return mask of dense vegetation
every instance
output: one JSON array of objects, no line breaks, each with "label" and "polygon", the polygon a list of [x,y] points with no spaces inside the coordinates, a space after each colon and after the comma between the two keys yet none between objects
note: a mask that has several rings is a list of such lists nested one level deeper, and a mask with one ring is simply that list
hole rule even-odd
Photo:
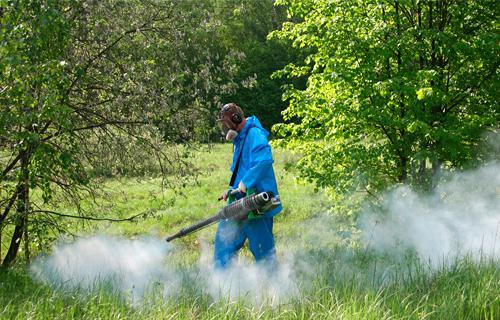
[{"label": "dense vegetation", "polygon": [[290,14],[298,22],[286,22],[281,30],[273,33],[274,37],[291,39],[297,48],[310,48],[311,52],[306,58],[306,66],[290,64],[279,73],[290,76],[307,76],[307,89],[290,86],[284,95],[291,104],[284,114],[291,123],[277,126],[276,130],[283,138],[283,144],[304,154],[299,164],[304,176],[322,186],[332,187],[337,194],[362,190],[372,194],[398,183],[405,183],[424,190],[432,190],[436,184],[441,170],[475,166],[485,160],[477,147],[483,142],[486,133],[497,129],[500,122],[498,73],[500,60],[499,46],[498,5],[491,1],[367,1],[284,0],[277,3],[287,5]]},{"label": "dense vegetation", "polygon": [[[184,184],[196,171],[187,166],[188,148],[179,149],[177,145],[219,140],[215,116],[222,102],[232,98],[252,113],[268,114],[264,121],[268,128],[275,122],[284,106],[280,98],[279,82],[270,82],[270,74],[294,55],[279,41],[266,42],[266,34],[281,25],[283,10],[273,10],[272,2],[212,1],[183,1],[178,3],[166,1],[58,1],[1,1],[0,66],[2,72],[0,126],[1,169],[0,209],[0,239],[10,239],[11,245],[2,260],[5,267],[16,258],[23,235],[26,256],[29,260],[29,242],[43,247],[46,240],[65,230],[59,219],[61,213],[47,208],[63,201],[72,203],[74,216],[85,219],[93,214],[83,211],[80,203],[82,194],[95,195],[99,188],[99,177],[162,175],[164,185],[172,187],[177,183]],[[250,22],[257,26],[248,31]],[[5,226],[14,225],[14,230]]]},{"label": "dense vegetation", "polygon": [[[498,5],[491,0],[355,0],[184,0],[180,1],[136,0],[0,0],[0,294],[3,310],[10,318],[43,317],[149,317],[254,318],[257,311],[262,318],[344,317],[349,318],[497,318],[500,310],[495,290],[499,286],[498,261],[460,259],[453,264],[428,273],[418,261],[410,259],[408,265],[371,252],[358,241],[360,207],[371,206],[370,212],[384,214],[384,191],[404,185],[410,190],[431,195],[448,173],[477,167],[500,156],[498,132],[500,123],[498,70],[500,61]],[[30,280],[20,262],[30,262],[35,254],[47,252],[61,236],[75,239],[91,230],[131,237],[150,232],[177,227],[207,215],[205,208],[216,209],[213,200],[227,184],[230,147],[210,144],[222,141],[215,117],[222,103],[237,102],[250,115],[255,113],[270,132],[276,149],[279,184],[287,204],[278,219],[278,239],[300,239],[279,244],[288,251],[299,245],[317,266],[318,277],[301,279],[308,284],[293,301],[274,309],[211,301],[204,293],[195,290],[180,299],[181,307],[176,310],[175,300],[155,301],[149,309],[134,309],[108,291],[85,297],[57,292]],[[317,216],[320,211],[335,220],[321,221],[329,246],[317,246],[302,234],[301,223]],[[186,240],[183,244],[192,253],[178,254],[179,268],[195,269],[199,256],[194,244]],[[330,266],[344,264],[360,271],[359,277]],[[393,268],[394,272],[379,274],[381,265]]]},{"label": "dense vegetation", "polygon": [[[351,242],[356,233],[349,222],[328,215],[329,200],[323,193],[315,193],[310,184],[296,184],[293,172],[284,172],[284,165],[297,159],[288,153],[275,152],[275,162],[282,198],[286,204],[285,211],[277,216],[275,229],[278,254],[283,264],[287,264],[286,255],[293,254],[295,263],[292,267],[297,271],[290,280],[301,285],[300,293],[284,292],[282,303],[272,306],[253,303],[254,298],[243,292],[238,299],[214,298],[207,290],[200,258],[203,245],[212,241],[216,227],[206,228],[199,233],[182,239],[174,244],[176,249],[165,255],[166,264],[180,272],[183,282],[180,289],[165,298],[158,292],[138,305],[131,305],[124,295],[105,286],[89,292],[63,288],[55,290],[50,284],[34,280],[21,265],[0,273],[0,300],[2,317],[12,319],[46,319],[50,318],[85,319],[331,319],[495,319],[500,311],[500,300],[497,293],[500,280],[499,266],[488,258],[475,262],[466,258],[457,260],[449,266],[432,269],[410,257],[402,260],[395,256],[379,256]],[[197,162],[201,169],[198,186],[188,188],[182,197],[175,196],[174,192],[160,189],[156,180],[140,181],[133,179],[111,180],[106,183],[106,188],[112,191],[107,195],[117,204],[114,210],[116,217],[138,213],[147,208],[155,210],[153,216],[130,223],[112,224],[98,222],[72,225],[71,230],[80,234],[108,233],[118,237],[135,238],[150,234],[162,243],[165,236],[188,224],[204,217],[217,209],[220,183],[227,178],[227,163],[230,159],[230,144],[217,146],[208,152],[196,153]],[[239,276],[244,277],[247,269],[241,268]],[[244,249],[242,256],[251,257],[250,252]],[[84,227],[89,231],[77,230]],[[93,262],[87,262],[89,268]]]}]

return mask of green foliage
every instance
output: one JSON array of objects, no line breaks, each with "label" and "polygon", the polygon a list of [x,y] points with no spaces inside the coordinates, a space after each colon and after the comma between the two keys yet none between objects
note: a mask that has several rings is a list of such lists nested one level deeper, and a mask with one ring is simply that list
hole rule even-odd
[{"label": "green foliage", "polygon": [[[241,58],[233,79],[235,85],[234,90],[221,94],[222,100],[226,103],[231,101],[241,105],[247,115],[255,115],[259,117],[265,128],[270,129],[273,124],[282,121],[281,112],[288,105],[281,100],[282,91],[281,87],[291,80],[271,78],[272,73],[276,70],[282,68],[290,62],[298,60],[300,52],[286,44],[287,41],[275,39],[268,40],[267,36],[270,31],[277,30],[286,19],[284,8],[275,6],[273,1],[269,0],[259,1],[222,0],[220,1],[207,1],[206,10],[212,13],[213,23],[217,23],[217,28],[214,40],[219,47],[218,53],[223,55],[227,52],[236,52]],[[303,87],[303,79],[293,80],[298,87]]]},{"label": "green foliage", "polygon": [[[310,219],[327,211],[329,202],[323,193],[315,193],[311,185],[295,182],[293,173],[283,170],[287,163],[295,163],[295,155],[274,149],[275,166],[280,191],[286,210],[276,217],[275,224],[277,253],[286,265],[285,253],[293,253],[300,263],[294,266],[301,271],[294,280],[300,283],[299,294],[285,303],[269,306],[247,305],[247,295],[235,302],[216,300],[191,282],[205,278],[197,268],[201,254],[200,242],[212,243],[216,226],[204,229],[196,235],[180,239],[175,243],[176,249],[166,255],[166,263],[176,265],[183,279],[182,290],[165,299],[160,292],[155,292],[142,304],[132,305],[121,296],[104,287],[100,290],[89,292],[55,289],[33,280],[21,262],[9,270],[0,270],[0,302],[2,306],[2,317],[12,319],[47,319],[58,318],[83,319],[255,319],[256,315],[262,319],[442,319],[495,319],[500,309],[500,302],[497,291],[500,278],[498,263],[484,259],[478,263],[465,259],[456,261],[449,266],[432,271],[410,259],[402,261],[376,255],[364,248],[348,245],[334,237],[318,236],[318,229],[322,232],[329,230],[328,235],[340,235],[339,231],[350,227],[349,222],[335,220],[335,224],[325,225],[325,219],[315,225]],[[122,182],[115,179],[104,182],[113,207],[111,217],[137,213],[147,209],[157,209],[153,217],[126,224],[88,223],[87,228],[81,231],[75,223],[70,230],[81,235],[98,232],[133,238],[153,233],[161,239],[181,227],[192,223],[214,212],[220,205],[216,199],[227,182],[231,157],[231,144],[224,144],[196,153],[195,160],[201,168],[199,184],[186,189],[183,196],[174,196],[173,191],[160,189],[156,180],[138,181],[132,178]]]},{"label": "green foliage", "polygon": [[285,124],[275,125],[274,132],[283,138],[280,144],[300,152],[302,156],[298,164],[303,176],[321,186],[332,187],[338,195],[354,191],[374,192],[401,181],[425,189],[432,188],[433,176],[441,167],[460,168],[475,164],[482,159],[477,154],[477,147],[484,132],[498,127],[500,116],[498,106],[499,29],[495,18],[497,5],[490,1],[468,1],[458,2],[436,1],[377,1],[367,0],[351,2],[330,0],[283,0],[276,3],[288,6],[288,14],[296,20],[284,24],[282,29],[273,33],[273,38],[290,39],[296,48],[306,48],[311,51],[305,60],[307,68],[290,64],[278,74],[309,77],[305,91],[290,85],[284,96],[291,104],[284,112]]},{"label": "green foliage", "polygon": [[[95,174],[170,175],[169,181],[184,183],[196,171],[186,166],[187,152],[179,152],[175,143],[184,143],[214,130],[202,122],[220,106],[220,95],[233,90],[232,75],[237,71],[238,55],[230,53],[219,57],[213,50],[214,27],[205,26],[205,12],[193,2],[175,3],[151,1],[24,1],[1,1],[0,58],[1,83],[0,114],[0,184],[2,191],[0,202],[0,234],[7,224],[15,226],[5,265],[15,258],[22,234],[29,242],[30,224],[43,223],[35,228],[37,236],[45,234],[43,229],[50,225],[53,230],[61,231],[63,224],[50,213],[40,208],[63,198],[72,203],[79,214],[81,193],[95,193],[98,187]],[[39,191],[43,196],[30,198],[30,193]]]}]

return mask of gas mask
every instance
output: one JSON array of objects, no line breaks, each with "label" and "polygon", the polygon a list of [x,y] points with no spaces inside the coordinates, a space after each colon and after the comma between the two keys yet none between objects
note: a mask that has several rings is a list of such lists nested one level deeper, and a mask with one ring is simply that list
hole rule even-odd
[{"label": "gas mask", "polygon": [[233,129],[228,127],[223,121],[221,124],[222,133],[227,141],[231,142],[232,141],[237,137],[238,133],[237,131]]}]

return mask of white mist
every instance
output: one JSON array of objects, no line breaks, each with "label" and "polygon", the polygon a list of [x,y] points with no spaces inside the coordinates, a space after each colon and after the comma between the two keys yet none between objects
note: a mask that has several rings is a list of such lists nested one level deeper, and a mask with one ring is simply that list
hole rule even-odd
[{"label": "white mist", "polygon": [[368,209],[359,220],[362,231],[362,237],[366,245],[380,251],[392,251],[399,252],[403,249],[410,248],[415,250],[422,262],[427,263],[432,267],[447,265],[456,259],[467,255],[478,261],[483,258],[500,259],[500,165],[495,162],[478,169],[451,175],[447,181],[438,186],[433,194],[424,196],[411,191],[408,187],[399,187],[385,196],[383,206],[383,217]]},{"label": "white mist", "polygon": [[86,291],[95,290],[104,285],[130,299],[134,302],[140,301],[146,293],[156,285],[161,285],[160,290],[166,295],[174,288],[179,286],[178,277],[171,271],[167,270],[164,262],[170,246],[162,239],[146,238],[130,240],[101,235],[91,237],[79,239],[73,243],[61,243],[55,247],[51,255],[38,257],[31,266],[30,270],[34,278],[58,288],[67,289],[80,289]]}]

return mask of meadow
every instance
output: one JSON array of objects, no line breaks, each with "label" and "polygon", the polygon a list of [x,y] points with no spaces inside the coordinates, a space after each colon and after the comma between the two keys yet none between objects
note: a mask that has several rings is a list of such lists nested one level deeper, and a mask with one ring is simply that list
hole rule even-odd
[{"label": "meadow", "polygon": [[[479,260],[466,256],[458,257],[449,264],[431,268],[425,261],[420,261],[410,252],[397,256],[373,252],[360,242],[356,218],[332,211],[332,203],[322,190],[316,191],[312,185],[296,180],[293,169],[294,155],[275,149],[275,168],[284,210],[275,220],[276,247],[282,268],[292,272],[287,279],[292,286],[285,288],[276,301],[256,300],[251,297],[256,291],[243,292],[234,297],[210,294],[202,284],[207,276],[201,260],[209,260],[215,225],[178,240],[167,252],[164,263],[175,272],[181,284],[175,287],[176,291],[167,296],[153,287],[138,303],[132,303],[124,295],[105,283],[92,290],[58,288],[38,280],[30,275],[29,267],[20,262],[11,269],[0,271],[0,318],[5,319],[492,319],[500,319],[500,278],[498,262],[486,256]],[[174,192],[160,187],[160,180],[156,178],[146,179],[123,178],[106,180],[103,185],[107,199],[114,204],[109,210],[116,218],[123,218],[147,211],[146,216],[133,222],[97,222],[75,223],[70,227],[75,234],[86,237],[100,234],[121,239],[139,239],[146,236],[160,241],[179,229],[216,212],[221,205],[217,200],[229,178],[228,170],[231,157],[230,144],[224,144],[197,151],[194,162],[199,169],[198,181]],[[255,272],[248,249],[241,251],[242,268],[236,270],[242,278],[249,276],[244,271]],[[269,280],[268,276],[262,275],[262,281]]]}]

